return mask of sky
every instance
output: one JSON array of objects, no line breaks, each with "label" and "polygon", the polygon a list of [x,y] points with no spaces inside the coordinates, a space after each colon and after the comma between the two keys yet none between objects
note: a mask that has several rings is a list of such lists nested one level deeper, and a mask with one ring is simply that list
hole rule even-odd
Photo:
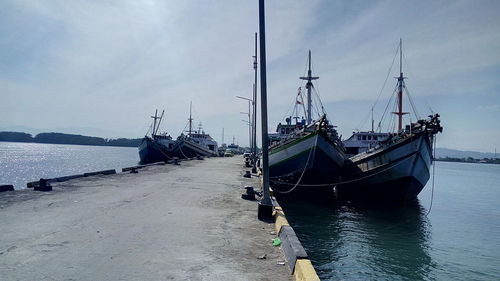
[{"label": "sky", "polygon": [[[253,89],[253,70],[254,34],[258,29],[258,1],[210,0],[175,1],[171,0],[57,1],[0,0],[0,130],[54,131],[112,138],[120,137],[139,138],[148,131],[155,110],[166,110],[161,129],[176,137],[185,129],[192,100],[194,123],[202,122],[205,131],[221,143],[223,127],[226,143],[231,143],[233,135],[239,145],[248,145],[248,128],[244,122],[249,103],[235,96],[251,97]],[[389,1],[269,0],[266,4],[266,35],[268,114],[270,131],[288,115],[295,101],[298,87],[305,86],[299,77],[305,75],[308,49],[312,51],[313,74],[320,77],[315,86],[327,114],[345,139],[356,130],[369,130],[372,105],[376,123],[381,118],[393,91],[399,71],[398,57],[393,64],[400,37],[403,41],[403,73],[408,78],[405,82],[420,115],[412,114],[406,117],[408,122],[435,112],[440,113],[444,130],[437,140],[438,147],[489,152],[500,147],[500,1]],[[405,111],[410,108],[405,101]]]}]

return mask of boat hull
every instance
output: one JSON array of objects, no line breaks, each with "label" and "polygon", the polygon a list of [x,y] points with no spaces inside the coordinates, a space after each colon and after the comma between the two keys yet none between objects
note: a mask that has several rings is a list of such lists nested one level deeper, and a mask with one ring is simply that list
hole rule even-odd
[{"label": "boat hull", "polygon": [[182,159],[187,158],[191,158],[199,156],[205,156],[207,157],[216,156],[216,153],[207,148],[192,141],[184,139],[185,140],[178,140],[177,144],[174,147],[173,152],[174,156]]},{"label": "boat hull", "polygon": [[172,159],[173,156],[171,151],[167,149],[164,145],[160,144],[149,138],[143,138],[138,148],[139,151],[140,161],[143,164],[159,162],[163,162]]},{"label": "boat hull", "polygon": [[338,198],[372,200],[395,201],[406,202],[415,200],[430,178],[430,170],[432,163],[432,156],[431,141],[427,133],[423,133],[415,137],[369,153],[364,153],[351,158],[352,162],[347,165],[344,174],[343,181],[349,183],[338,185],[335,189]]},{"label": "boat hull", "polygon": [[338,182],[345,159],[342,151],[320,134],[316,133],[312,133],[287,144],[270,149],[269,163],[270,167],[270,183],[274,191],[278,194],[308,194],[329,193],[333,194],[333,186]]}]

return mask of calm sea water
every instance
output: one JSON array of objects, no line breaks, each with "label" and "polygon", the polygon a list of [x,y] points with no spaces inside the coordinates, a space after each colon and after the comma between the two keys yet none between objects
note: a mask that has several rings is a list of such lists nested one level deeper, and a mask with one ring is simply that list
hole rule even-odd
[{"label": "calm sea water", "polygon": [[458,163],[436,162],[434,194],[432,209],[428,214],[431,201],[432,178],[420,195],[418,205],[403,207],[354,205],[346,203],[342,204],[333,202],[311,203],[297,199],[281,202],[290,223],[294,228],[307,251],[322,280],[500,280],[500,165]]},{"label": "calm sea water", "polygon": [[0,142],[0,184],[13,184],[16,189],[25,188],[27,182],[39,180],[41,178],[46,178],[57,177],[109,169],[120,169],[124,167],[136,165],[139,161],[138,148],[67,145],[26,143]]}]

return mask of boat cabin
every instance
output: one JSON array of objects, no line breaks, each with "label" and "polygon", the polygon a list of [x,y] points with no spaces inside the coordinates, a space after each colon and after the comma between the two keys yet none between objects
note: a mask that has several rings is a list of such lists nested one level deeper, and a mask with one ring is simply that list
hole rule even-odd
[{"label": "boat cabin", "polygon": [[281,140],[281,139],[293,134],[295,132],[305,127],[306,120],[302,118],[302,120],[298,121],[299,117],[293,117],[295,120],[295,124],[292,124],[292,117],[288,117],[289,118],[285,118],[286,124],[279,123],[277,126],[276,131],[272,133],[268,133],[269,142],[271,143],[277,141]]},{"label": "boat cabin", "polygon": [[157,134],[153,135],[153,139],[159,143],[164,145],[165,146],[169,149],[172,149],[175,143],[171,136],[165,133],[163,134]]},{"label": "boat cabin", "polygon": [[218,152],[218,145],[216,141],[208,134],[206,134],[201,128],[197,131],[194,131],[189,134],[189,138],[190,138],[199,144],[206,146],[210,150],[216,153]]},{"label": "boat cabin", "polygon": [[379,133],[368,131],[370,132],[353,132],[353,135],[348,139],[342,141],[344,146],[346,150],[346,155],[351,156],[368,151],[371,148],[376,147],[379,143],[388,139],[390,135],[389,133]]}]

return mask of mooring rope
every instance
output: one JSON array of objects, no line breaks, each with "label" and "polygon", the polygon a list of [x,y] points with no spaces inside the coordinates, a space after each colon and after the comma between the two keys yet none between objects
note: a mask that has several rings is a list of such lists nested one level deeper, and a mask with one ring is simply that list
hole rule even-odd
[{"label": "mooring rope", "polygon": [[269,181],[273,182],[286,185],[295,185],[307,187],[322,187],[339,185],[351,183],[366,179],[374,176],[393,168],[400,165],[410,158],[409,156],[408,158],[404,159],[403,158],[400,162],[386,168],[373,174],[363,177],[351,180],[337,182],[324,184],[301,184],[303,185],[296,183],[297,184],[283,182],[274,180]]},{"label": "mooring rope", "polygon": [[309,152],[308,158],[300,177],[299,178],[297,182],[290,190],[286,191],[280,191],[273,188],[273,190],[279,192],[277,193],[286,194],[290,193],[296,189],[305,173],[309,164],[310,159],[313,152],[314,151],[316,150],[317,141],[320,135],[316,134],[315,139],[315,141]]},{"label": "mooring rope", "polygon": [[428,212],[427,211],[426,217],[429,215],[432,209],[433,203],[434,188],[435,178],[435,163],[433,163],[435,159],[436,140],[436,135],[434,135],[433,140],[433,153],[431,165],[433,164],[432,177],[432,181],[431,196],[431,200]]},{"label": "mooring rope", "polygon": [[[188,158],[184,153],[182,149],[182,145],[179,144],[179,149],[181,153],[185,159],[189,159]],[[182,141],[185,142],[184,138]]]},{"label": "mooring rope", "polygon": [[161,150],[161,149],[160,147],[160,152],[167,158],[170,160],[173,158],[169,156]]}]

